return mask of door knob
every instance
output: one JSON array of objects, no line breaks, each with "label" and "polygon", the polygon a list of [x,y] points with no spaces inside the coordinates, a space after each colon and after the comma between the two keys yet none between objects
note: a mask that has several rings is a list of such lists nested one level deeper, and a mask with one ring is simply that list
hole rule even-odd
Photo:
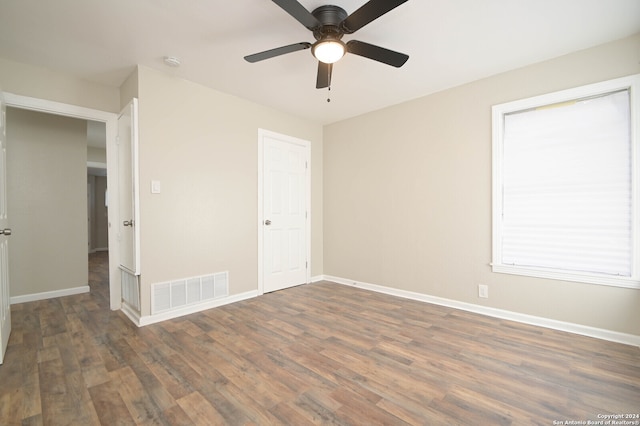
[{"label": "door knob", "polygon": [[271,221],[267,219],[267,220],[264,221],[264,224],[268,226],[269,225],[271,225]]},{"label": "door knob", "polygon": [[133,220],[129,220],[131,221],[123,221],[123,225],[125,226],[129,226],[133,227]]},{"label": "door knob", "polygon": [[0,235],[4,235],[8,236],[12,234],[12,230],[8,228],[1,230],[0,231]]}]

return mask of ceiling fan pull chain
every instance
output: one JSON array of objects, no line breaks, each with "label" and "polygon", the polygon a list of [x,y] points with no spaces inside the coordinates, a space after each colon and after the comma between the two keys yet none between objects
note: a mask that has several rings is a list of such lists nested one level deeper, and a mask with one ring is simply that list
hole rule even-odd
[{"label": "ceiling fan pull chain", "polygon": [[328,95],[327,102],[328,102],[332,101],[330,99],[330,94],[331,88],[332,87],[328,86]]}]

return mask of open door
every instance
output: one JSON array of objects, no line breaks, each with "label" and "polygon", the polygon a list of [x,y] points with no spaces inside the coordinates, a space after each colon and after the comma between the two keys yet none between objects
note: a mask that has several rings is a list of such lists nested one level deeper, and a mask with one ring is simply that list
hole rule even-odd
[{"label": "open door", "polygon": [[123,109],[118,118],[118,167],[119,219],[118,228],[120,255],[120,267],[131,274],[140,275],[139,248],[138,170],[138,130],[137,126],[138,102],[135,98]]},{"label": "open door", "polygon": [[9,337],[11,330],[11,316],[10,305],[9,282],[8,259],[9,251],[8,236],[12,234],[9,226],[7,210],[6,181],[6,106],[0,90],[0,364],[3,363],[4,357],[8,344]]}]

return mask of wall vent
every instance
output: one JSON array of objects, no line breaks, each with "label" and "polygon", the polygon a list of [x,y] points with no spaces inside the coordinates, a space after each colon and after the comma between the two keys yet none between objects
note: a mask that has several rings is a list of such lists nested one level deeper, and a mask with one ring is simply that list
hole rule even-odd
[{"label": "wall vent", "polygon": [[121,285],[122,301],[128,305],[137,312],[140,313],[140,296],[139,283],[138,276],[132,274],[124,269],[120,269],[121,273]]},{"label": "wall vent", "polygon": [[169,282],[157,283],[152,285],[152,315],[190,306],[204,302],[225,297],[229,295],[229,286],[228,271],[209,275],[182,279]]}]

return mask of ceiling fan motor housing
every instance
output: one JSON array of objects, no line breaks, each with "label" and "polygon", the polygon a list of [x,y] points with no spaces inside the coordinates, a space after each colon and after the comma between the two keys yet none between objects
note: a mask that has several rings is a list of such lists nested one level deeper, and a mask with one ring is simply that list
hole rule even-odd
[{"label": "ceiling fan motor housing", "polygon": [[341,39],[345,32],[340,28],[340,24],[346,19],[348,15],[346,11],[339,6],[329,5],[325,5],[317,8],[311,14],[323,25],[313,29],[314,37],[318,40],[330,38],[333,39]]}]

